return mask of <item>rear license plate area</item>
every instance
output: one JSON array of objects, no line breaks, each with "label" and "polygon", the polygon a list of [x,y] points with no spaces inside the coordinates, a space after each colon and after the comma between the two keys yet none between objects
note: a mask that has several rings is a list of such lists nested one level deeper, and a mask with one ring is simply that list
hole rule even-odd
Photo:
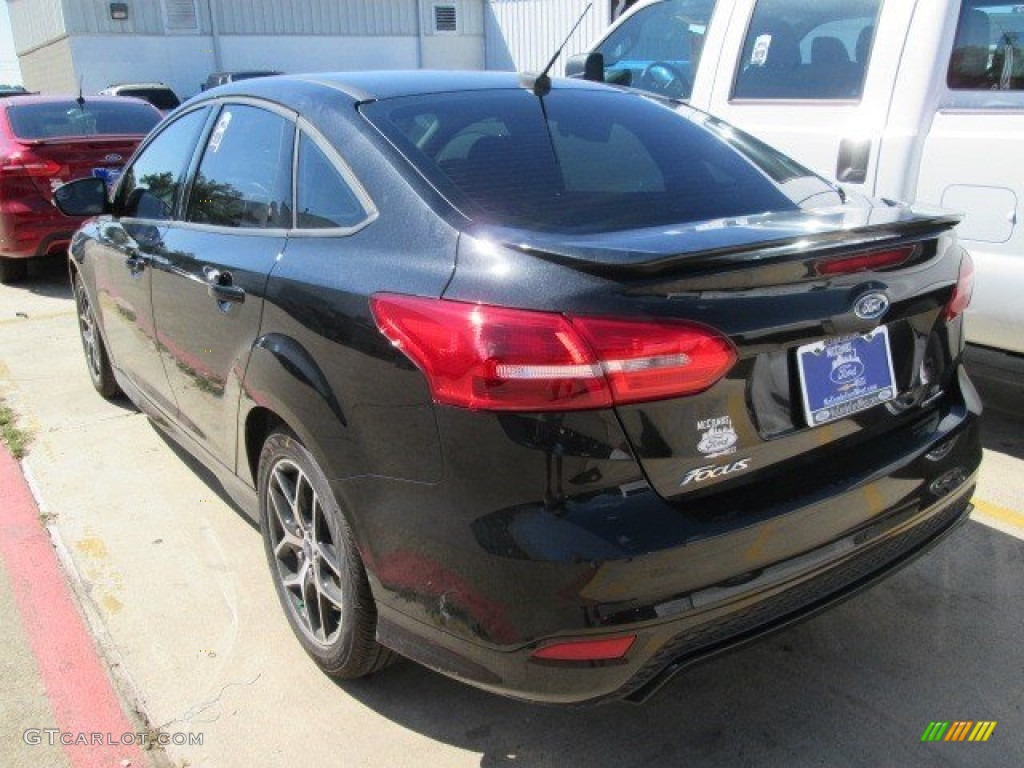
[{"label": "rear license plate area", "polygon": [[881,326],[868,334],[827,339],[797,348],[797,360],[804,413],[808,426],[817,426],[846,417],[893,399],[897,396],[888,328]]},{"label": "rear license plate area", "polygon": [[121,167],[94,167],[91,171],[91,175],[96,178],[103,180],[109,190],[113,189],[123,170]]}]

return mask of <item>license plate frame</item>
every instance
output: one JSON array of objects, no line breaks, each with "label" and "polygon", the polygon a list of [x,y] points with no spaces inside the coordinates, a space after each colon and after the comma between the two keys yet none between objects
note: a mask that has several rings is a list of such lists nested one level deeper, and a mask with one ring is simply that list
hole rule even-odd
[{"label": "license plate frame", "polygon": [[883,325],[866,334],[836,337],[797,347],[797,364],[804,416],[809,427],[817,427],[849,416],[897,398],[897,394],[888,327]]}]

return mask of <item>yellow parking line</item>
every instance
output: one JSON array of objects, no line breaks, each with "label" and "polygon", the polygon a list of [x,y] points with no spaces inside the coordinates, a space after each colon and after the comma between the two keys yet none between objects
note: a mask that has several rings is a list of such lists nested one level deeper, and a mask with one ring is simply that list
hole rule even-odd
[{"label": "yellow parking line", "polygon": [[1024,529],[1024,514],[1019,513],[1002,507],[993,503],[974,498],[972,502],[977,510],[983,518],[988,518],[1017,528]]}]

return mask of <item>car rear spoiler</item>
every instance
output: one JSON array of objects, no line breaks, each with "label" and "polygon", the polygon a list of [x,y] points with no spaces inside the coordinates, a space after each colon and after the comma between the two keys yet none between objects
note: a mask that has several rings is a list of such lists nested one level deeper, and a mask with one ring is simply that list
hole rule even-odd
[{"label": "car rear spoiler", "polygon": [[18,143],[28,146],[36,146],[62,144],[80,144],[113,143],[131,141],[139,142],[148,134],[99,134],[86,136],[62,136],[31,139],[14,137]]},{"label": "car rear spoiler", "polygon": [[655,275],[666,271],[700,269],[787,259],[811,251],[822,253],[886,246],[938,236],[956,226],[962,218],[957,214],[895,206],[852,211],[831,209],[827,212],[800,212],[728,219],[679,226],[575,236],[571,234],[531,232],[527,230],[502,228],[481,228],[472,235],[587,273],[610,276],[625,274]]}]

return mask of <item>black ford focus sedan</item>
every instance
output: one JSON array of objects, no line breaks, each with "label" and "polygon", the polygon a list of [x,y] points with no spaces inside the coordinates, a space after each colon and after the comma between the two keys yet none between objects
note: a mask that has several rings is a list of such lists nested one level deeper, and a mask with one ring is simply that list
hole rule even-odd
[{"label": "black ford focus sedan", "polygon": [[679,669],[815,613],[873,583],[927,549],[966,518],[979,462],[979,400],[962,366],[964,308],[970,300],[973,267],[952,232],[956,217],[848,194],[740,131],[680,103],[583,81],[534,82],[506,73],[391,72],[278,77],[241,82],[203,93],[161,124],[130,161],[110,200],[97,180],[73,182],[55,193],[64,212],[95,215],[74,238],[69,261],[89,375],[102,396],[125,395],[212,470],[239,505],[260,524],[273,582],[297,639],[325,673],[342,679],[368,675],[399,654],[474,685],[517,698],[560,703],[647,697]]}]

